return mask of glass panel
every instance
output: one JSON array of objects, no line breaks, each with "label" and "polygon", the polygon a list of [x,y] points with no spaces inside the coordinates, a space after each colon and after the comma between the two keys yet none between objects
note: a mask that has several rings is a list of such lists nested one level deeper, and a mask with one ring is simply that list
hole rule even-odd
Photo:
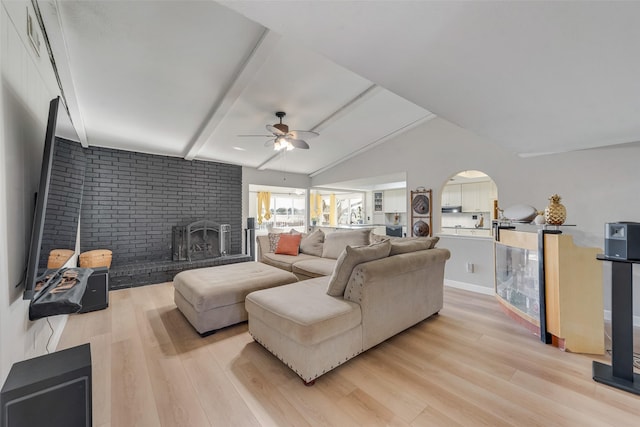
[{"label": "glass panel", "polygon": [[522,248],[517,248],[496,243],[496,294],[521,311],[537,320],[540,318],[539,292],[538,265],[538,252]]},{"label": "glass panel", "polygon": [[348,194],[336,195],[337,211],[337,218],[338,225],[342,225],[363,224],[363,201],[364,197],[362,193],[354,193]]}]

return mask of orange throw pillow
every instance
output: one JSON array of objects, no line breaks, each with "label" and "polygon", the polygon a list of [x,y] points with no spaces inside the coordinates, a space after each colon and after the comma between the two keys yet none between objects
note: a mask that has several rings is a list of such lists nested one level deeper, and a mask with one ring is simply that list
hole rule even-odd
[{"label": "orange throw pillow", "polygon": [[275,252],[275,254],[293,255],[294,256],[298,255],[299,251],[299,246],[302,236],[301,234],[294,234],[296,235],[288,234],[281,234]]}]

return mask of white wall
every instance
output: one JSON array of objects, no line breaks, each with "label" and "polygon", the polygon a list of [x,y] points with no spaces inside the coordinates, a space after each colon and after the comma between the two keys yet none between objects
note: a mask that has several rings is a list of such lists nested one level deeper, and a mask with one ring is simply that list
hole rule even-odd
[{"label": "white wall", "polygon": [[[554,193],[560,194],[568,213],[567,224],[577,224],[566,232],[574,236],[574,242],[579,245],[604,248],[604,223],[623,220],[640,222],[640,199],[637,195],[640,187],[640,144],[590,150],[528,158],[521,158],[500,148],[489,140],[473,134],[443,119],[436,118],[386,143],[341,164],[312,179],[313,186],[371,176],[372,168],[378,176],[402,169],[407,171],[407,190],[422,186],[433,189],[433,204],[435,233],[440,222],[440,202],[442,189],[451,175],[462,170],[480,170],[492,177],[498,188],[500,207],[506,207],[519,203],[525,203],[542,210],[548,203],[548,197]],[[640,291],[634,297],[635,314],[640,314]],[[604,292],[611,292],[607,277],[604,284]],[[482,266],[483,271],[491,266]],[[484,286],[494,286],[491,282]]]},{"label": "white wall", "polygon": [[39,58],[35,55],[26,36],[26,20],[27,8],[33,14],[30,1],[3,1],[0,8],[0,61],[2,69],[0,130],[2,139],[0,146],[0,272],[0,381],[4,381],[12,364],[17,361],[43,354],[50,336],[49,350],[53,350],[66,321],[67,316],[57,316],[50,319],[54,331],[53,336],[46,320],[28,321],[28,301],[22,301],[22,288],[15,287],[22,279],[25,270],[34,204],[34,195],[37,190],[44,143],[49,101],[58,94],[57,84],[44,45]]}]

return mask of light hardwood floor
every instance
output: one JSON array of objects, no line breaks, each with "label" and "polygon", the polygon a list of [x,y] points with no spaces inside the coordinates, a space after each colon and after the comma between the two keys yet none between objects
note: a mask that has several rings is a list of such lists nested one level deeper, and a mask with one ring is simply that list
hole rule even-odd
[{"label": "light hardwood floor", "polygon": [[594,382],[591,377],[591,362],[595,359],[609,362],[609,357],[566,353],[545,344],[504,315],[494,298],[445,287],[445,306],[439,314],[394,337],[319,378],[314,386],[306,387],[296,375],[249,336],[245,322],[201,339],[173,304],[173,288],[171,283],[111,291],[109,309],[70,317],[59,344],[59,350],[90,341],[93,364],[93,404],[94,426],[318,426],[385,425],[406,426],[640,426],[640,397]]}]

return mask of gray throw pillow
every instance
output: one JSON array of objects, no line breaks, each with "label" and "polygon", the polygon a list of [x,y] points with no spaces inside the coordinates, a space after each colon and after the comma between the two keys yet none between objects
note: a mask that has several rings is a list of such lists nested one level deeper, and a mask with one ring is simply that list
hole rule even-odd
[{"label": "gray throw pillow", "polygon": [[269,245],[269,252],[274,253],[277,247],[281,233],[268,233]]},{"label": "gray throw pillow", "polygon": [[370,242],[371,244],[378,243],[389,240],[391,240],[389,236],[383,235],[379,235],[372,232],[370,236]]},{"label": "gray throw pillow", "polygon": [[300,252],[306,254],[321,257],[323,252],[323,244],[325,236],[322,230],[319,229],[303,238],[300,243]]},{"label": "gray throw pillow", "polygon": [[337,259],[343,251],[347,245],[353,246],[363,246],[369,244],[371,229],[363,229],[361,230],[337,231],[325,235],[324,243],[322,253],[322,258],[328,258]]},{"label": "gray throw pillow", "polygon": [[357,247],[346,246],[344,250],[337,260],[335,267],[329,281],[327,294],[333,296],[343,296],[349,279],[353,270],[358,264],[383,258],[389,256],[391,245],[390,241],[385,241],[373,245]]}]

